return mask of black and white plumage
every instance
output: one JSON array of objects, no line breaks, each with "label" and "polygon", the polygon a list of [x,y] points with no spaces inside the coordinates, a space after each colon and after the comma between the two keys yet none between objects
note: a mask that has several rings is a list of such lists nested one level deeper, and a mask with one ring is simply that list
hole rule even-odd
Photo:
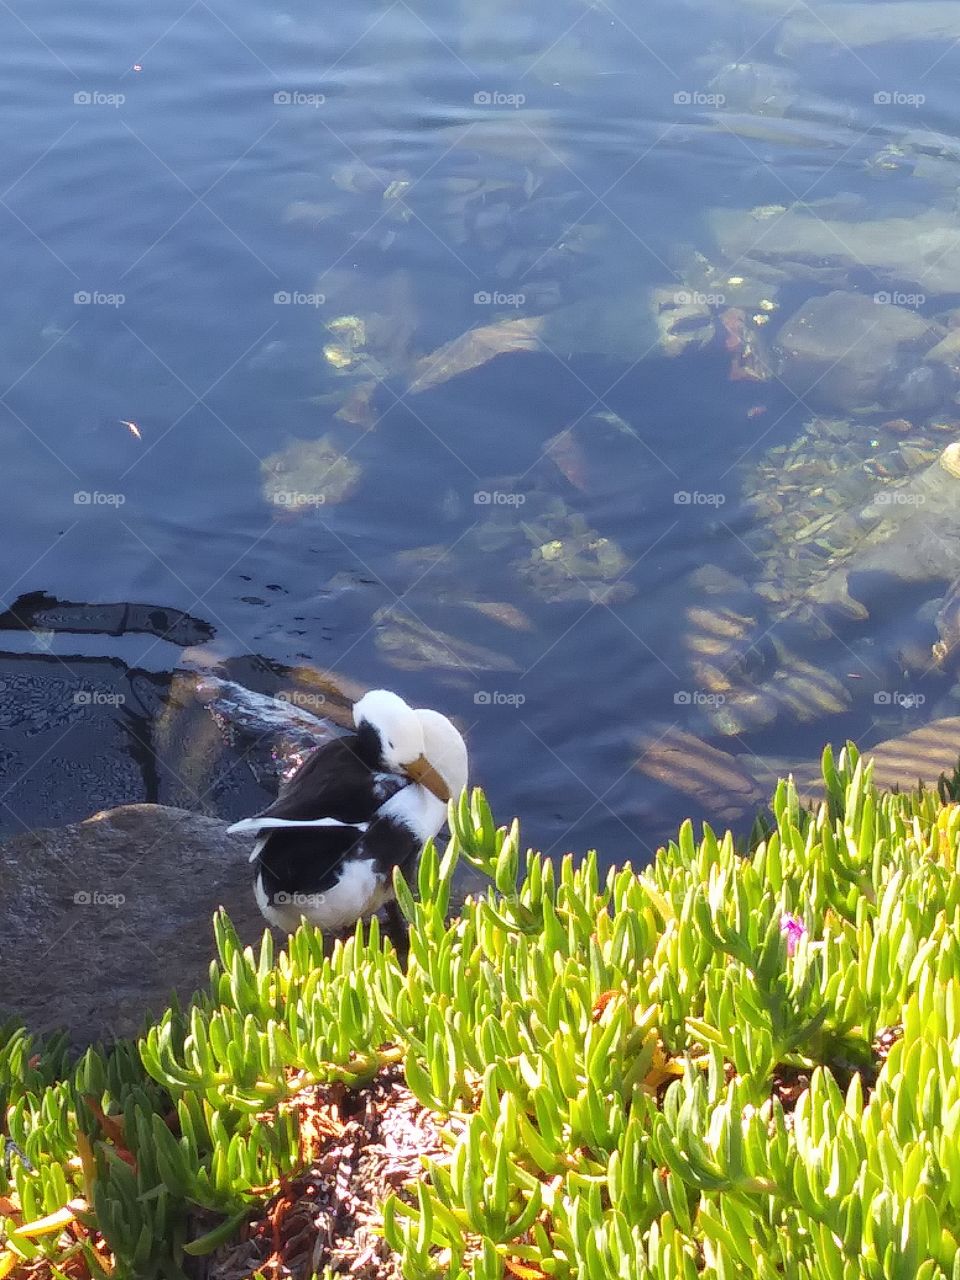
[{"label": "black and white plumage", "polygon": [[354,707],[355,734],[322,745],[300,766],[272,805],[257,817],[234,824],[230,831],[256,836],[251,860],[256,864],[254,891],[262,913],[271,924],[293,931],[304,917],[328,931],[346,928],[393,900],[393,867],[411,877],[423,844],[437,834],[446,818],[446,802],[467,784],[467,753],[462,737],[449,720],[435,711],[412,709],[396,695],[379,689],[366,695]]}]

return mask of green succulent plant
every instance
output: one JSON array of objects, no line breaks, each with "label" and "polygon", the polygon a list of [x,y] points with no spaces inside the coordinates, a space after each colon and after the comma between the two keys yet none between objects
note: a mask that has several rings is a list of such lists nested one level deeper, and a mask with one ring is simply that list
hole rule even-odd
[{"label": "green succulent plant", "polygon": [[[233,1236],[276,1184],[304,1160],[292,1099],[306,1086],[335,1080],[356,1087],[401,1062],[410,1090],[439,1123],[446,1155],[423,1161],[422,1178],[383,1206],[383,1232],[407,1279],[633,1280],[756,1277],[760,1280],[960,1280],[960,811],[955,787],[880,795],[854,747],[823,754],[824,801],[809,811],[785,780],[747,848],[687,823],[647,868],[602,868],[595,854],[554,863],[521,847],[518,825],[499,829],[479,791],[452,804],[448,846],[424,850],[415,892],[399,877],[395,888],[411,934],[406,966],[373,920],[326,953],[319,932],[304,924],[278,955],[268,933],[257,950],[242,945],[227,917],[217,915],[209,986],[184,1009],[174,1006],[139,1039],[71,1061],[61,1041],[36,1048],[20,1027],[0,1030],[0,1090],[8,1155],[0,1165],[0,1278],[45,1257],[54,1276],[80,1255],[91,1275],[132,1275],[141,1280],[182,1275],[186,1256],[210,1251]],[[461,863],[486,884],[450,919],[451,889]]]}]

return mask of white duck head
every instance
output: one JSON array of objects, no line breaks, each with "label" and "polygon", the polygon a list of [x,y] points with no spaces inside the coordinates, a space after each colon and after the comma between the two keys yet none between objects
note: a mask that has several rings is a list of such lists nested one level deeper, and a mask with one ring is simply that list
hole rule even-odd
[{"label": "white duck head", "polygon": [[468,781],[468,753],[464,739],[451,721],[440,713],[429,709],[417,709],[414,713],[422,729],[423,753],[421,760],[404,769],[407,774],[426,788],[445,804],[452,798],[458,798]]},{"label": "white duck head", "polygon": [[409,768],[424,757],[423,729],[416,712],[398,695],[389,691],[379,689],[370,691],[355,703],[353,710],[354,723],[359,733],[372,732],[378,740],[382,765],[388,772],[407,773]]}]

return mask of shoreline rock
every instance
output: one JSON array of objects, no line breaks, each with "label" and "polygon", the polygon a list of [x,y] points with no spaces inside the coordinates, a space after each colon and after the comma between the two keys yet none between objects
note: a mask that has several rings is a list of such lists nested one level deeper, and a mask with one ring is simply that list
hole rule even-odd
[{"label": "shoreline rock", "polygon": [[84,821],[16,836],[0,844],[0,892],[3,902],[3,963],[0,967],[0,1020],[11,1014],[39,1034],[65,1029],[78,1047],[100,1039],[136,1036],[148,1017],[160,1015],[174,990],[182,1000],[206,984],[213,945],[211,917],[219,905],[226,907],[244,942],[256,943],[265,927],[251,892],[248,840],[226,834],[228,822],[184,810],[149,804],[133,804],[97,813]]}]

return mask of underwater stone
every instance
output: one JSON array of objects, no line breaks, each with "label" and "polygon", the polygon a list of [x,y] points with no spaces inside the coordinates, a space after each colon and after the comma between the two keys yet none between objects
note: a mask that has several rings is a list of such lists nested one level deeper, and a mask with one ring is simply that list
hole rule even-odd
[{"label": "underwater stone", "polygon": [[913,377],[915,364],[936,342],[939,335],[921,315],[902,307],[877,302],[870,296],[836,290],[824,296],[811,298],[784,324],[777,338],[781,380],[798,395],[841,410],[866,406],[880,399],[895,399],[912,391],[915,397],[936,397],[935,382]]},{"label": "underwater stone", "polygon": [[956,673],[957,659],[960,654],[960,579],[953,582],[946,593],[935,618],[938,639],[927,656],[927,668],[932,659],[941,670]]},{"label": "underwater stone", "polygon": [[960,6],[953,0],[896,0],[890,3],[833,3],[812,8],[806,5],[794,7],[782,27],[776,50],[780,57],[790,57],[815,48],[830,48],[838,51],[887,43],[900,45],[910,41],[954,41],[960,38]]},{"label": "underwater stone", "polygon": [[911,216],[856,221],[818,216],[806,206],[796,205],[759,225],[749,210],[714,209],[707,217],[721,255],[735,265],[739,274],[751,273],[769,279],[815,282],[822,285],[837,284],[852,274],[870,270],[878,280],[900,289],[913,289],[927,297],[960,292],[960,246],[955,215],[937,208]]},{"label": "underwater stone", "polygon": [[928,362],[941,363],[947,366],[955,372],[960,373],[960,328],[955,328],[950,330],[944,338],[928,352],[925,358]]},{"label": "underwater stone", "polygon": [[866,619],[870,611],[862,596],[889,583],[950,582],[960,575],[960,441],[948,445],[938,459],[900,485],[887,485],[861,513],[863,521],[874,523],[843,567],[830,574],[810,593],[812,602],[836,608],[850,617]]},{"label": "underwater stone", "polygon": [[360,479],[361,467],[339,448],[330,434],[315,440],[294,440],[286,447],[262,460],[261,465],[263,495],[267,503],[286,515],[299,515],[314,511],[323,505],[343,502],[351,495]]},{"label": "underwater stone", "polygon": [[705,816],[709,815],[712,821],[735,823],[748,818],[758,810],[766,796],[766,791],[755,783],[748,768],[749,758],[721,750],[692,734],[673,726],[665,732],[654,734],[639,744],[639,753],[633,767],[640,773],[679,792]]}]

